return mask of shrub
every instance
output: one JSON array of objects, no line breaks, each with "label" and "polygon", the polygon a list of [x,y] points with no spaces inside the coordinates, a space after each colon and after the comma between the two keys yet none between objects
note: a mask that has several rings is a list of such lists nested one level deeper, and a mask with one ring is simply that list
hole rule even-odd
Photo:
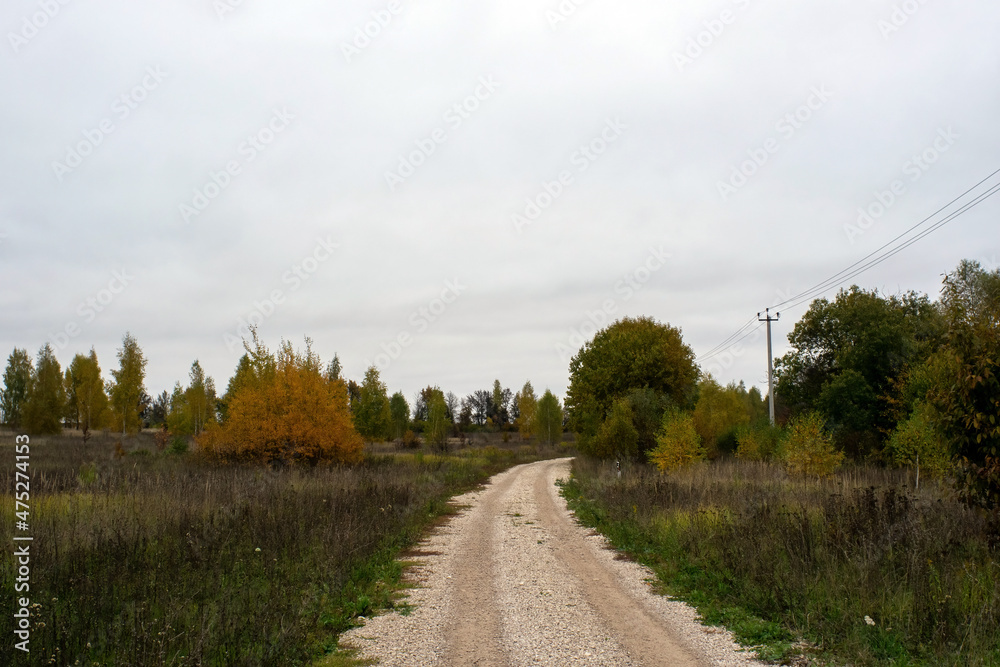
[{"label": "shrub", "polygon": [[173,438],[169,448],[170,454],[181,455],[187,453],[189,448],[187,438],[179,436]]},{"label": "shrub", "polygon": [[401,442],[402,447],[411,449],[420,447],[421,443],[419,437],[415,434],[413,430],[407,429],[403,435]]},{"label": "shrub", "polygon": [[790,473],[808,476],[825,477],[831,475],[843,460],[844,454],[835,448],[831,436],[825,431],[822,416],[816,412],[809,412],[790,422],[784,443],[785,455],[785,467]]},{"label": "shrub", "polygon": [[934,477],[941,477],[951,468],[951,456],[944,437],[935,425],[932,413],[934,408],[919,402],[910,417],[904,421],[900,422],[887,444],[885,453],[888,460],[898,465],[914,466]]},{"label": "shrub", "polygon": [[661,428],[657,435],[657,446],[649,455],[649,459],[662,473],[679,469],[705,459],[706,453],[702,445],[700,437],[696,431],[693,418],[690,414],[679,411],[673,410],[665,414]]},{"label": "shrub", "polygon": [[771,461],[782,458],[781,437],[781,429],[769,424],[759,424],[757,425],[746,425],[737,429],[735,437],[737,445],[736,454],[737,458],[752,461]]}]

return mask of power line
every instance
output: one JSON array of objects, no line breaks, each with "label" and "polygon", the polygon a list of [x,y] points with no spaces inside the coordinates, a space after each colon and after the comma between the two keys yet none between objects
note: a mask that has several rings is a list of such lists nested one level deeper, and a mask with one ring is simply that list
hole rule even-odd
[{"label": "power line", "polygon": [[755,327],[746,333],[737,340],[725,346],[725,348],[719,350],[709,355],[704,355],[697,358],[697,361],[702,362],[719,355],[727,349],[734,346],[760,329],[764,325],[762,321]]},{"label": "power line", "polygon": [[727,347],[731,341],[755,321],[756,319],[752,318],[743,325],[727,338],[707,352],[699,356],[699,359],[708,358],[713,356]]},{"label": "power line", "polygon": [[895,255],[956,218],[1000,191],[1000,182],[989,189],[933,225],[911,238],[886,252],[850,273],[837,282],[820,289],[814,289],[800,294],[793,303],[785,308],[793,308],[823,293],[841,285],[855,277]]},{"label": "power line", "polygon": [[900,239],[905,237],[937,216],[994,176],[1000,173],[999,168],[921,221],[846,268],[814,286],[773,306],[776,308],[818,291],[821,293],[839,285],[887,258],[934,230],[950,221],[959,214],[978,204],[984,199],[994,194],[998,185],[992,186],[985,195],[981,195],[971,202],[966,204],[943,221],[937,223],[917,237],[907,242],[874,263],[870,263],[859,271],[851,272],[857,266],[864,263],[871,258]]},{"label": "power line", "polygon": [[[802,292],[772,306],[775,308],[789,304],[785,310],[795,307],[823,293],[841,285],[871,268],[885,261],[994,195],[1000,190],[1000,182],[991,186],[984,192],[975,197],[919,233],[894,246],[896,242],[908,236],[978,188],[1000,172],[999,168],[930,215],[859,260],[834,275]],[[759,329],[763,323],[736,339],[755,320],[752,318],[720,343],[704,354],[699,356],[696,360],[703,362],[716,356],[744,339]]]}]

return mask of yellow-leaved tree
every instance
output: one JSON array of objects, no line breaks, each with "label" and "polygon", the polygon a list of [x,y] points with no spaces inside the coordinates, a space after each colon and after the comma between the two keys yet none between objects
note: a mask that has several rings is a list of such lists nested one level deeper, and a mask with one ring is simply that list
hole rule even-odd
[{"label": "yellow-leaved tree", "polygon": [[816,412],[809,412],[790,422],[784,444],[786,469],[791,473],[807,476],[825,477],[831,475],[843,460],[845,454],[835,448],[832,438],[825,430],[822,416]]},{"label": "yellow-leaved tree", "polygon": [[363,442],[352,422],[346,384],[339,378],[330,379],[322,373],[319,357],[311,350],[311,342],[307,337],[305,353],[297,353],[289,342],[283,341],[276,355],[272,355],[259,341],[256,332],[252,331],[253,345],[245,344],[249,356],[251,373],[246,373],[235,395],[227,397],[227,413],[223,424],[210,423],[197,441],[206,454],[225,460],[252,460],[268,462],[299,462],[314,464],[323,461],[338,463],[354,463],[361,459]]},{"label": "yellow-leaved tree", "polygon": [[666,412],[660,430],[656,436],[657,445],[648,455],[651,462],[662,472],[669,472],[706,459],[706,454],[699,435],[696,430],[694,420],[691,414],[674,409]]}]

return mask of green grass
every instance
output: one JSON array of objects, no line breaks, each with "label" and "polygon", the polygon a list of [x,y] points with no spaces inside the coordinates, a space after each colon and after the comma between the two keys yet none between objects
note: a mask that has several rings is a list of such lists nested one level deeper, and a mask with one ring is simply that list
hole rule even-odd
[{"label": "green grass", "polygon": [[615,546],[656,571],[663,592],[691,602],[709,624],[721,624],[731,629],[743,645],[756,647],[760,656],[773,661],[789,660],[803,651],[816,659],[859,665],[1000,665],[1000,583],[996,523],[952,499],[944,486],[931,484],[914,493],[905,473],[874,469],[850,468],[826,482],[789,479],[779,467],[731,461],[715,462],[664,477],[647,466],[629,467],[619,479],[608,466],[577,458],[573,476],[562,490],[582,522],[605,534]]},{"label": "green grass", "polygon": [[[7,640],[0,647],[0,665],[55,664],[121,665],[260,665],[359,664],[348,652],[337,652],[337,635],[354,625],[356,617],[397,605],[403,569],[396,556],[416,542],[428,527],[454,511],[447,498],[473,488],[509,465],[539,458],[531,449],[484,447],[447,454],[414,452],[368,455],[363,463],[354,467],[279,468],[214,465],[180,453],[157,453],[140,439],[127,448],[151,453],[114,458],[112,444],[65,437],[31,440],[31,529],[33,549],[30,598],[35,607],[29,660]],[[14,448],[9,439],[0,450],[4,493],[0,538],[10,545],[13,526]],[[14,599],[12,550],[4,549],[0,586],[6,599]],[[13,637],[13,615],[2,615],[0,634]]]}]

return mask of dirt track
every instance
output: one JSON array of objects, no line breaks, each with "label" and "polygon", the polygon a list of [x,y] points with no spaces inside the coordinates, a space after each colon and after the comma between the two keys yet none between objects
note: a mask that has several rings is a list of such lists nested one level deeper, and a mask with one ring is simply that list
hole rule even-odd
[{"label": "dirt track", "polygon": [[494,477],[486,488],[454,499],[469,508],[427,539],[418,550],[419,565],[410,571],[416,585],[408,600],[415,606],[409,615],[391,614],[370,619],[365,626],[346,633],[341,643],[362,648],[362,656],[379,659],[382,665],[518,666],[523,665],[758,665],[732,643],[727,632],[698,625],[693,611],[684,604],[651,594],[645,580],[651,574],[635,564],[615,559],[600,537],[575,524],[554,482],[569,475],[568,458],[519,466]]}]

